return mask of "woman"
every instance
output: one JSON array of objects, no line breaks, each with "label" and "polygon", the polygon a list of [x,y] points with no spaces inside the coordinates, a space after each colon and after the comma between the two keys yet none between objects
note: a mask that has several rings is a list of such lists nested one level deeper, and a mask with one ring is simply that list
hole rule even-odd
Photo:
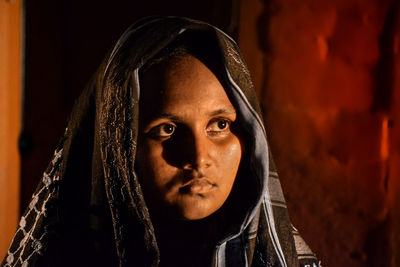
[{"label": "woman", "polygon": [[233,40],[216,28],[204,23],[183,18],[157,17],[143,20],[131,26],[122,36],[100,67],[74,108],[66,131],[20,224],[9,251],[1,266],[318,266],[318,262],[290,223],[278,177],[269,154],[264,128],[248,71]]}]

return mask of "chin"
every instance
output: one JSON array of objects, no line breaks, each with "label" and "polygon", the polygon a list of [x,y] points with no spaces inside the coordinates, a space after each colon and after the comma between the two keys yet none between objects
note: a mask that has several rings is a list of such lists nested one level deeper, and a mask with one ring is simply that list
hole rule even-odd
[{"label": "chin", "polygon": [[206,213],[194,212],[190,212],[188,213],[182,214],[180,217],[180,219],[188,221],[200,220],[206,218],[213,213]]},{"label": "chin", "polygon": [[222,205],[211,205],[214,203],[209,203],[209,200],[206,200],[203,199],[199,200],[189,201],[183,205],[179,208],[179,214],[181,219],[190,221],[195,220],[199,220],[204,219],[216,212]]}]

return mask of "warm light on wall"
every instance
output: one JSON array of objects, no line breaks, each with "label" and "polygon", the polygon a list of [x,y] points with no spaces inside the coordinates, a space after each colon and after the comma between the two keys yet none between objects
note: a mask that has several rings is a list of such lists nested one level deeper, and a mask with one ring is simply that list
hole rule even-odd
[{"label": "warm light on wall", "polygon": [[400,2],[387,0],[377,2],[359,1],[246,0],[242,2],[239,36],[239,44],[251,71],[264,110],[266,125],[292,221],[320,258],[323,266],[400,266],[399,214],[398,210],[399,188],[399,135],[398,118],[399,96],[400,89],[399,70]]},{"label": "warm light on wall", "polygon": [[0,260],[2,260],[8,248],[15,231],[19,217],[20,166],[20,162],[18,150],[18,138],[20,129],[21,103],[21,24],[22,4],[22,0],[16,0],[12,1],[0,1]]},{"label": "warm light on wall", "polygon": [[387,162],[389,154],[389,120],[388,116],[385,116],[382,121],[381,141],[381,147],[380,152],[382,163]]}]

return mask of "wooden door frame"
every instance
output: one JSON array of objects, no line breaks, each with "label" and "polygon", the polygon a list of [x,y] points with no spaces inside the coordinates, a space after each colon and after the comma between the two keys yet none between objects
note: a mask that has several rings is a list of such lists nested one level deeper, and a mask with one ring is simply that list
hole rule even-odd
[{"label": "wooden door frame", "polygon": [[20,133],[21,123],[21,110],[22,66],[22,31],[23,5],[22,0],[1,0],[0,3],[0,234],[0,262],[8,249],[18,224],[19,214],[20,180],[20,161],[18,149],[18,138]]}]

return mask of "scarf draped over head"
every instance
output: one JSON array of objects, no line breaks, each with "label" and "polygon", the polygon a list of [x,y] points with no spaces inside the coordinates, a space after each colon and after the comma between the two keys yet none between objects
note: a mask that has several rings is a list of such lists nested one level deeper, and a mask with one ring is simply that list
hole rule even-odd
[{"label": "scarf draped over head", "polygon": [[138,105],[140,94],[139,71],[142,66],[174,40],[187,32],[204,36],[202,42],[211,44],[221,56],[222,74],[220,78],[246,132],[249,145],[245,152],[248,159],[246,177],[251,185],[252,202],[246,203],[246,210],[235,220],[230,233],[216,245],[212,266],[320,266],[315,257],[290,222],[278,176],[270,155],[260,111],[248,70],[234,41],[220,30],[208,24],[184,18],[168,17],[154,17],[139,21],[128,28],[108,55],[75,105],[66,130],[42,179],[27,209],[21,219],[16,234],[1,266],[158,266],[161,261],[153,227],[134,168],[138,131]]}]

